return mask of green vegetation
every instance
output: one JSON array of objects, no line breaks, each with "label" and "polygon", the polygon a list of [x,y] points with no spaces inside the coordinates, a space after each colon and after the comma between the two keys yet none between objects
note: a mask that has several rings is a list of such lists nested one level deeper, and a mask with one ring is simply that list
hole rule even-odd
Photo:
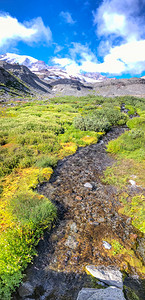
[{"label": "green vegetation", "polygon": [[121,253],[121,251],[123,248],[123,246],[117,241],[116,240],[112,240],[111,244],[113,248],[113,255],[115,255]]},{"label": "green vegetation", "polygon": [[[136,113],[139,115],[127,121],[127,125],[130,131],[127,131],[115,140],[110,141],[106,150],[111,153],[116,157],[118,161],[112,167],[106,168],[104,182],[110,184],[114,184],[117,186],[120,193],[127,185],[131,185],[130,181],[134,181],[136,186],[145,187],[145,129],[145,99],[132,99],[132,103],[127,99],[127,103],[126,108],[129,109],[131,114]],[[122,207],[119,212],[128,216],[132,218],[132,224],[138,229],[145,234],[145,223],[144,219],[145,213],[145,198],[143,194],[138,194],[131,198],[127,193],[124,197],[120,196],[120,202],[122,203]]]},{"label": "green vegetation", "polygon": [[92,106],[92,111],[90,111],[90,113],[84,116],[77,116],[74,120],[74,127],[84,131],[88,130],[97,131],[102,131],[106,132],[109,131],[112,125],[122,125],[126,123],[127,119],[127,115],[124,114],[119,111],[117,107],[115,109],[113,105],[110,106],[102,107],[95,109],[94,110]]},{"label": "green vegetation", "polygon": [[139,300],[139,298],[133,290],[133,289],[130,288],[126,286],[124,286],[123,291],[124,289],[125,296],[126,296],[128,300]]},{"label": "green vegetation", "polygon": [[[115,141],[108,146],[108,151],[120,155],[121,159],[124,156],[134,161],[136,156],[137,165],[143,162],[145,105],[145,100],[132,97],[126,97],[106,98],[99,96],[90,95],[85,97],[62,97],[49,100],[39,101],[28,101],[15,102],[13,106],[0,106],[0,212],[0,229],[1,233],[0,240],[0,298],[5,299],[10,299],[11,293],[20,282],[23,276],[23,271],[36,253],[35,247],[42,235],[45,228],[50,229],[57,216],[56,208],[48,199],[36,192],[36,188],[38,184],[44,181],[48,181],[58,160],[74,153],[79,146],[83,147],[90,144],[96,143],[101,136],[113,126],[125,124],[126,122],[131,130],[119,138],[119,149]],[[123,103],[127,106],[131,113],[139,113],[141,117],[130,120],[128,116],[120,111],[120,108]],[[114,255],[119,254],[122,249],[120,244],[114,242]],[[126,177],[128,179],[128,174],[126,170]]]}]

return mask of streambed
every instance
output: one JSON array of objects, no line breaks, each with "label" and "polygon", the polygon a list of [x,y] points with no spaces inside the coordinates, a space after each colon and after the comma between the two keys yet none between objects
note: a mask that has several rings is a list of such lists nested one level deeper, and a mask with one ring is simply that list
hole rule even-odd
[{"label": "streambed", "polygon": [[[125,216],[118,214],[118,209],[120,205],[116,188],[112,186],[103,184],[102,179],[103,171],[114,162],[113,158],[106,153],[106,145],[108,141],[114,139],[119,135],[123,133],[126,128],[115,127],[108,133],[107,133],[99,143],[80,149],[73,155],[65,158],[59,162],[50,181],[38,187],[39,194],[43,194],[54,202],[58,209],[58,214],[59,218],[55,228],[54,227],[49,235],[46,231],[43,240],[40,241],[38,248],[38,255],[34,260],[33,264],[28,266],[24,281],[28,283],[31,291],[29,294],[21,287],[13,297],[14,300],[18,299],[63,300],[76,300],[79,290],[83,287],[94,287],[95,282],[85,273],[84,269],[87,264],[105,265],[114,265],[119,266],[122,262],[122,257],[109,256],[109,250],[104,247],[104,242],[108,242],[112,239],[119,239],[123,245],[129,245],[137,241],[131,239],[132,236],[136,237],[138,233],[135,228],[131,225],[131,219]],[[143,281],[138,281],[140,288],[138,292],[141,300],[144,300],[144,295]],[[129,192],[134,194],[134,189]]]}]

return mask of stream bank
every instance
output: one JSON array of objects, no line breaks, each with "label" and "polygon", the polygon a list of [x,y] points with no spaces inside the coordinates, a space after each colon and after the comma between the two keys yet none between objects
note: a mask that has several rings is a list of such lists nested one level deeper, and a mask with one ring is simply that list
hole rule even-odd
[{"label": "stream bank", "polygon": [[[92,278],[85,273],[84,269],[87,264],[105,265],[103,266],[114,265],[119,266],[122,262],[122,258],[116,258],[109,255],[104,243],[111,239],[118,239],[125,245],[130,245],[132,235],[137,236],[137,231],[131,224],[131,219],[125,216],[118,214],[118,209],[120,205],[116,188],[112,186],[103,184],[101,178],[105,169],[113,164],[114,160],[106,152],[106,145],[108,141],[116,138],[127,128],[115,127],[107,133],[99,143],[80,149],[73,155],[65,158],[59,162],[49,182],[38,187],[39,194],[43,194],[55,203],[58,209],[58,213],[59,219],[57,224],[50,234],[46,232],[43,240],[40,241],[38,248],[38,256],[34,259],[34,263],[28,266],[24,280],[27,284],[24,289],[21,286],[17,293],[13,297],[14,300],[18,299],[63,300],[76,300],[78,293],[82,287],[93,287],[96,283]],[[143,295],[141,294],[139,299],[144,300]]]}]

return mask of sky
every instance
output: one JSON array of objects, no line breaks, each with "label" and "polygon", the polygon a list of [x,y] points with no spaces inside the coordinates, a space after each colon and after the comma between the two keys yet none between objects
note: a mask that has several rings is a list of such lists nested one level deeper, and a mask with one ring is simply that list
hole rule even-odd
[{"label": "sky", "polygon": [[125,78],[145,76],[145,0],[54,0],[0,0],[0,55],[7,52],[31,56],[37,59],[45,61],[49,65],[57,65],[65,68],[67,72],[74,75],[78,73],[93,72],[98,72],[109,77]]}]

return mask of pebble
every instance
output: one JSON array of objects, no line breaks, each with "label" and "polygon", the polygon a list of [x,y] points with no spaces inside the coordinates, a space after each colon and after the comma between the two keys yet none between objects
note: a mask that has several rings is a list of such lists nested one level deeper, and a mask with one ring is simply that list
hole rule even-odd
[{"label": "pebble", "polygon": [[136,182],[133,180],[129,180],[129,182],[134,188],[136,186]]},{"label": "pebble", "polygon": [[92,184],[91,184],[88,182],[87,181],[84,185],[84,187],[92,189],[93,188]]},{"label": "pebble", "polygon": [[112,247],[108,242],[104,241],[103,240],[103,244],[104,248],[110,250]]},{"label": "pebble", "polygon": [[81,201],[82,199],[82,197],[80,196],[76,196],[75,200]]}]

